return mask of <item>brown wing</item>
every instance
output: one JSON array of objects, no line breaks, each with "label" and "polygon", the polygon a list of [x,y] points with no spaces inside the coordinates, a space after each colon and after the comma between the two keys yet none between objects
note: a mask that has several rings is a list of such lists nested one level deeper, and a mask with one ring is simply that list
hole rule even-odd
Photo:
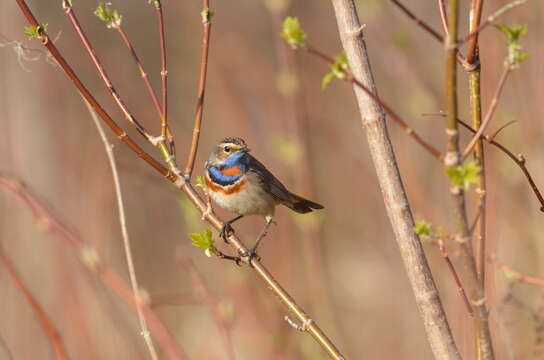
[{"label": "brown wing", "polygon": [[246,154],[246,164],[248,167],[249,172],[251,172],[255,174],[261,183],[264,190],[267,192],[280,202],[289,202],[291,198],[290,197],[290,193],[282,183],[269,171],[268,171],[264,165],[252,156],[250,154]]},{"label": "brown wing", "polygon": [[310,212],[314,209],[323,209],[323,206],[314,202],[303,198],[288,191],[286,188],[271,172],[267,170],[265,166],[249,154],[246,154],[246,164],[250,172],[256,175],[260,182],[262,187],[279,202],[299,213],[306,213]]}]

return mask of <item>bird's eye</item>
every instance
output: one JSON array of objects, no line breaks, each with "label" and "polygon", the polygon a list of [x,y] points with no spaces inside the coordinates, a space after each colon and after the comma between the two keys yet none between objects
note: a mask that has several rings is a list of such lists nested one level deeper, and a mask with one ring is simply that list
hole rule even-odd
[{"label": "bird's eye", "polygon": [[230,153],[231,149],[229,146],[225,146],[224,149],[224,151],[228,153],[229,151]]}]

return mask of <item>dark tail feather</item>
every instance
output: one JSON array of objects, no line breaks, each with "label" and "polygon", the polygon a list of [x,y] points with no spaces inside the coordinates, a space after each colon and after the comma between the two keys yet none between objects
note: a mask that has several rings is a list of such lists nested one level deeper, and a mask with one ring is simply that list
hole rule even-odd
[{"label": "dark tail feather", "polygon": [[313,211],[313,209],[323,209],[324,206],[309,200],[303,198],[299,196],[294,194],[290,194],[290,198],[289,201],[284,203],[287,207],[299,213],[308,213]]}]

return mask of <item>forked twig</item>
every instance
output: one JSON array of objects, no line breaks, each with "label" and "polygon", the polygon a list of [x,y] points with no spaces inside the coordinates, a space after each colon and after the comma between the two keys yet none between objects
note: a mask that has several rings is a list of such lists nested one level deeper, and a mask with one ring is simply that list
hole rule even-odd
[{"label": "forked twig", "polygon": [[470,40],[472,37],[493,23],[497,18],[501,16],[508,11],[518,6],[523,4],[529,0],[515,0],[500,8],[496,11],[490,15],[482,22],[478,28],[468,34],[458,42],[458,46],[463,44]]},{"label": "forked twig", "polygon": [[492,99],[488,110],[480,127],[469,143],[465,148],[462,154],[463,158],[466,158],[471,152],[484,131],[489,124],[495,111],[498,104],[499,99],[505,84],[506,80],[512,69],[511,65],[508,62],[505,66],[500,78],[499,83],[494,94]]}]

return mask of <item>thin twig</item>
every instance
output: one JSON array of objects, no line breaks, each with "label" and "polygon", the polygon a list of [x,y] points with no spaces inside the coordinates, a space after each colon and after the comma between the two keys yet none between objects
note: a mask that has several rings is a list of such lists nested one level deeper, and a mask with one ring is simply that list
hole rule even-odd
[{"label": "thin twig", "polygon": [[[399,9],[419,26],[422,28],[433,37],[437,40],[444,45],[446,45],[445,38],[441,35],[428,24],[426,22],[419,18],[398,0],[390,0],[399,7]],[[471,66],[467,63],[466,59],[462,54],[459,49],[455,47],[456,57],[457,61],[466,69],[471,69]],[[449,32],[445,33],[449,36]]]},{"label": "thin twig", "polygon": [[470,153],[483,133],[490,122],[498,104],[499,99],[505,84],[506,80],[512,69],[509,63],[505,65],[505,66],[500,78],[499,83],[494,94],[492,99],[488,110],[480,127],[469,143],[465,148],[463,152],[463,158],[466,158]]},{"label": "thin twig", "polygon": [[[113,152],[113,144],[110,143],[105,133],[102,125],[98,117],[88,102],[84,100],[88,110],[99,133],[101,139],[105,148],[112,173],[112,177],[117,201],[119,216],[119,221],[122,235],[124,250],[128,268],[129,276],[134,297],[139,297],[140,289],[137,278],[134,263],[132,256],[131,244],[127,226],[123,197],[121,187],[115,156]],[[140,302],[136,302],[136,310],[141,332],[152,360],[158,360],[158,355],[149,332],[148,326],[141,307]]]},{"label": "thin twig", "polygon": [[[538,188],[526,166],[526,161],[525,157],[521,154],[516,155],[506,147],[492,139],[491,135],[482,134],[481,136],[485,141],[498,148],[514,161],[520,168],[524,174],[528,181],[530,186],[541,205],[540,211],[544,212],[544,198]],[[465,122],[458,120],[461,125],[470,131],[475,134],[477,131]]]},{"label": "thin twig", "polygon": [[161,107],[156,93],[153,88],[149,79],[149,77],[142,64],[132,44],[128,38],[121,25],[115,26],[115,28],[121,37],[123,41],[129,50],[144,82],[154,105],[156,111],[160,119],[164,118],[163,117]]},{"label": "thin twig", "polygon": [[505,264],[501,261],[495,256],[488,257],[488,262],[495,263],[508,279],[523,283],[531,284],[536,285],[540,287],[544,287],[544,279],[525,275],[520,272],[516,271],[509,266]]},{"label": "thin twig", "polygon": [[529,0],[515,0],[505,5],[493,13],[484,20],[477,29],[473,30],[458,42],[458,46],[462,45],[468,41],[476,34],[480,32],[488,26],[492,24],[496,19],[508,11],[518,6],[523,4]]},{"label": "thin twig", "polygon": [[472,307],[464,289],[461,281],[450,259],[447,251],[442,240],[438,238],[438,246],[442,256],[446,262],[449,269],[453,276],[457,286],[460,295],[465,305],[470,316],[473,317],[474,313]]},{"label": "thin twig", "polygon": [[448,24],[446,11],[445,4],[444,0],[437,0],[440,16],[441,22],[444,32],[447,35],[445,36],[449,36]]},{"label": "thin twig", "polygon": [[68,360],[69,358],[61,337],[58,331],[47,314],[26,285],[18,273],[15,267],[2,248],[0,246],[0,261],[2,262],[14,284],[21,293],[35,313],[40,324],[41,325],[54,348],[57,360]]},{"label": "thin twig", "polygon": [[516,123],[518,121],[514,120],[511,120],[498,128],[495,132],[490,135],[489,140],[490,141],[494,140],[502,130],[503,130],[509,126]]},{"label": "thin twig", "polygon": [[193,171],[197,153],[200,136],[204,106],[204,99],[206,87],[206,83],[209,51],[211,28],[212,27],[211,18],[213,14],[209,7],[209,0],[203,0],[203,10],[201,14],[203,26],[203,34],[200,66],[198,92],[197,103],[190,151],[184,174],[186,179],[190,179]]},{"label": "thin twig", "polygon": [[3,336],[0,333],[0,346],[3,350],[3,354],[4,353],[7,360],[14,360],[14,357],[12,352]]},{"label": "thin twig", "polygon": [[155,0],[154,5],[159,26],[160,41],[161,63],[162,68],[161,71],[162,106],[161,137],[167,137],[171,154],[175,156],[175,144],[173,136],[168,123],[168,81],[167,56],[164,23],[164,18],[162,8],[162,4],[160,0]]},{"label": "thin twig", "polygon": [[[357,79],[350,71],[342,70],[346,76],[344,80],[349,82],[363,90],[373,101],[383,108],[384,111],[389,114],[396,123],[403,128],[406,133],[410,136],[421,146],[435,158],[439,161],[443,160],[442,154],[435,148],[427,142],[412,128],[391,108],[376,95]],[[305,50],[330,64],[334,64],[334,59],[318,50],[308,45]]]}]

